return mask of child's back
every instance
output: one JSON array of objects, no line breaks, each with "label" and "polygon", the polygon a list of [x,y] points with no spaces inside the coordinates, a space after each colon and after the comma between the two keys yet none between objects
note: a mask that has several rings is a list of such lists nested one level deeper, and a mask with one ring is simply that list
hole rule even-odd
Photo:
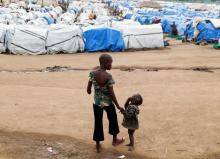
[{"label": "child's back", "polygon": [[92,72],[94,75],[95,80],[100,87],[106,86],[105,85],[108,80],[111,80],[112,77],[111,76],[108,72],[100,70],[96,70]]},{"label": "child's back", "polygon": [[138,116],[139,112],[139,107],[137,105],[129,104],[125,109],[124,113],[124,117],[122,125],[126,128],[131,130],[135,130],[139,128]]},{"label": "child's back", "polygon": [[113,79],[110,74],[105,71],[101,70],[98,70],[90,72],[90,79],[93,84],[95,92],[94,93],[94,104],[95,104],[102,107],[107,106],[109,106],[113,104],[113,102],[111,96],[111,92],[109,91],[109,87],[110,87],[115,83]]}]

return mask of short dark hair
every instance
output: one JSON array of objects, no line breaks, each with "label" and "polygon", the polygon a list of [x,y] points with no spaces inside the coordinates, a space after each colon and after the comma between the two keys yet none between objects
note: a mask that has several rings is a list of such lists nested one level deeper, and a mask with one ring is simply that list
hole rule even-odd
[{"label": "short dark hair", "polygon": [[139,94],[135,94],[134,103],[134,104],[139,105],[141,105],[143,103],[143,99],[141,95]]},{"label": "short dark hair", "polygon": [[102,54],[99,58],[100,65],[103,65],[111,59],[113,58],[108,54]]}]

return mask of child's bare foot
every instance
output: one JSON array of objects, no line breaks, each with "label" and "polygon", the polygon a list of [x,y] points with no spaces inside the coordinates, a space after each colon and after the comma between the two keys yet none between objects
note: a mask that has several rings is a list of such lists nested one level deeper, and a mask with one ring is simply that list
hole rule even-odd
[{"label": "child's bare foot", "polygon": [[128,144],[125,145],[127,146],[132,146],[132,144],[130,143]]},{"label": "child's bare foot", "polygon": [[134,149],[133,145],[132,147],[131,145],[128,149],[128,151],[133,151]]},{"label": "child's bare foot", "polygon": [[115,141],[113,141],[112,145],[115,146],[122,144],[125,140],[124,139],[124,138],[120,139],[116,139]]}]

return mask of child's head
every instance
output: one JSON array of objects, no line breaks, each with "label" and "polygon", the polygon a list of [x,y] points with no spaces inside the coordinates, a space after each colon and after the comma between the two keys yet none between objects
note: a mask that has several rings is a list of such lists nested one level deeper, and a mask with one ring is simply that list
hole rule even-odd
[{"label": "child's head", "polygon": [[101,68],[103,68],[107,70],[110,70],[111,69],[113,60],[111,56],[107,54],[102,54],[99,58],[99,60]]},{"label": "child's head", "polygon": [[132,99],[131,100],[131,104],[137,105],[138,106],[142,104],[143,103],[143,99],[141,95],[139,94],[135,94],[131,97]]}]

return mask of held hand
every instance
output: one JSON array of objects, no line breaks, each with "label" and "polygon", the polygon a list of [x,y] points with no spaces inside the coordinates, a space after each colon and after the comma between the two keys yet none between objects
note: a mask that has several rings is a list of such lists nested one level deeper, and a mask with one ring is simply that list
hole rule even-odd
[{"label": "held hand", "polygon": [[123,109],[125,108],[119,107],[117,108],[121,111],[119,112],[123,114],[125,110]]}]

